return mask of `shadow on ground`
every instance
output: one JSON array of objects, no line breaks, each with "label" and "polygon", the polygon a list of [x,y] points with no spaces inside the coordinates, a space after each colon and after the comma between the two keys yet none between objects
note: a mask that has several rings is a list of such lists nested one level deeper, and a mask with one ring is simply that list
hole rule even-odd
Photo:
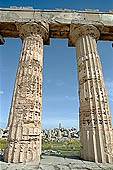
[{"label": "shadow on ground", "polygon": [[64,158],[72,159],[83,160],[78,156],[65,156],[67,155],[63,156],[65,155],[52,154],[46,155],[48,154],[42,154],[41,157],[42,160],[43,158],[43,156],[52,156]]}]

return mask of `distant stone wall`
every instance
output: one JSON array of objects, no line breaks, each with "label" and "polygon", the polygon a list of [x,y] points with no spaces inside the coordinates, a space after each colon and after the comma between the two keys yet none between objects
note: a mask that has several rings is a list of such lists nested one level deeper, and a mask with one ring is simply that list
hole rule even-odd
[{"label": "distant stone wall", "polygon": [[53,128],[55,129],[50,129],[52,130],[48,129],[42,130],[42,139],[50,141],[55,141],[53,140],[57,141],[61,141],[67,138],[71,139],[76,138],[74,139],[79,138],[79,133],[76,128],[66,129],[68,128]]}]

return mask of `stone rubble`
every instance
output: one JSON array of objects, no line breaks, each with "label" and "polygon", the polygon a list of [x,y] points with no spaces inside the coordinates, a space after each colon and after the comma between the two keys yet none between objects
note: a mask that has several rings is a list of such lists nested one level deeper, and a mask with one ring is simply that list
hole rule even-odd
[{"label": "stone rubble", "polygon": [[79,139],[79,133],[76,128],[73,127],[69,129],[67,128],[58,127],[60,128],[48,129],[46,129],[42,130],[42,139],[49,141],[64,141],[66,139]]},{"label": "stone rubble", "polygon": [[9,129],[7,128],[0,128],[0,138],[7,138],[9,133]]}]

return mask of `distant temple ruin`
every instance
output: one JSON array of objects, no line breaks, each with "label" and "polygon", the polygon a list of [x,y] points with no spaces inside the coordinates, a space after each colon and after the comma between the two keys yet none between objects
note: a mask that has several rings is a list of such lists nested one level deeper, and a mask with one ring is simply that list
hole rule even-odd
[{"label": "distant temple ruin", "polygon": [[4,161],[17,163],[22,162],[28,162],[38,160],[40,160],[41,150],[41,121],[42,99],[42,78],[43,56],[43,45],[49,45],[49,38],[69,38],[69,46],[73,46],[76,47],[76,55],[78,72],[79,94],[80,105],[79,114],[80,138],[82,146],[81,157],[86,160],[106,163],[104,162],[113,163],[113,143],[112,122],[108,102],[101,65],[100,58],[98,54],[96,41],[101,40],[106,40],[113,41],[113,11],[104,12],[100,12],[97,10],[91,10],[79,11],[66,9],[62,10],[58,9],[54,10],[41,10],[24,7],[13,7],[9,8],[0,8],[0,44],[4,43],[3,37],[20,37],[22,40],[22,46],[14,88],[8,124],[9,130],[9,135],[6,148],[4,154]]}]

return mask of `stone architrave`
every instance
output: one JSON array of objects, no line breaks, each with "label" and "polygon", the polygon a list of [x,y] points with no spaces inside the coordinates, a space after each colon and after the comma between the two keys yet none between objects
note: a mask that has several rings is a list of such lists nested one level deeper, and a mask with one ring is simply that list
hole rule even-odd
[{"label": "stone architrave", "polygon": [[106,163],[104,162],[112,163],[113,161],[113,144],[112,123],[111,118],[106,91],[100,60],[97,50],[96,39],[97,41],[100,35],[100,34],[99,30],[95,27],[91,25],[84,25],[77,28],[73,25],[71,28],[71,37],[70,35],[72,42],[75,44],[76,48],[77,64],[78,71],[79,91],[79,99],[80,103],[79,116],[80,135],[80,139],[82,144],[81,159],[93,161]]},{"label": "stone architrave", "polygon": [[17,29],[19,30],[19,34],[23,42],[17,73],[16,78],[12,101],[10,112],[9,122],[8,127],[9,125],[9,135],[7,143],[4,154],[4,161],[9,162],[19,163],[20,162],[28,162],[33,161],[40,160],[41,148],[41,121],[42,99],[42,77],[43,55],[43,40],[46,41],[49,37],[48,33],[49,29],[48,24],[44,24],[40,23],[41,24],[31,23],[27,23],[23,25],[17,25]]}]

